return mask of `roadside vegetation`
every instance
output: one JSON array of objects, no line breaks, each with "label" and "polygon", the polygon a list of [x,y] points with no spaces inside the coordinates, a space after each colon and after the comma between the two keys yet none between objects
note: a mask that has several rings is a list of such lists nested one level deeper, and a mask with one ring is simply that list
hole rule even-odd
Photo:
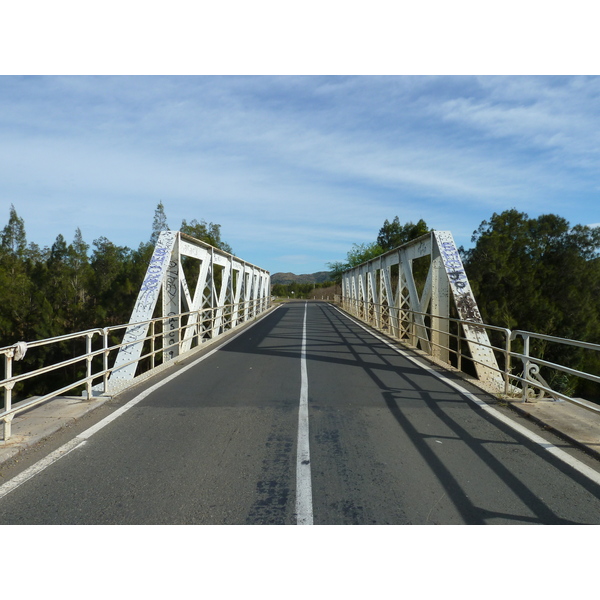
[{"label": "roadside vegetation", "polygon": [[[60,233],[52,246],[42,248],[34,242],[28,243],[24,221],[11,205],[8,224],[0,231],[0,347],[10,345],[20,340],[39,340],[87,329],[127,323],[129,319],[160,231],[169,229],[163,205],[161,201],[156,208],[148,240],[140,243],[137,249],[116,245],[104,236],[94,240],[91,247],[83,238],[79,228],[70,244]],[[184,219],[179,230],[230,253],[232,248],[221,239],[220,225],[194,219],[188,223]]]},{"label": "roadside vegetation", "polygon": [[271,294],[277,298],[294,299],[311,299],[315,298],[320,299],[329,296],[333,299],[332,295],[341,293],[341,286],[336,287],[333,281],[318,283],[300,283],[294,282],[290,284],[274,284],[271,289]]}]

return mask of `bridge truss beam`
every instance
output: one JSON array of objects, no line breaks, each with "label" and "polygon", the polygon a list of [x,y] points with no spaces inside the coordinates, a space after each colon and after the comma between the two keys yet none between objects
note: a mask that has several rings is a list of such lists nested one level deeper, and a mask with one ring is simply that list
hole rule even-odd
[{"label": "bridge truss beam", "polygon": [[[345,272],[342,277],[342,301],[344,308],[393,337],[407,342],[445,363],[449,363],[450,306],[453,299],[459,319],[468,322],[463,324],[463,334],[474,362],[478,378],[495,390],[504,388],[504,381],[485,329],[476,325],[483,322],[452,234],[448,231],[433,231],[426,235]],[[415,266],[417,260],[429,257],[429,267],[425,274],[423,260],[417,268],[422,276],[415,278]]]},{"label": "bridge truss beam", "polygon": [[134,378],[145,340],[160,297],[161,303],[163,363],[191,350],[193,343],[201,343],[217,336],[256,316],[268,308],[270,296],[270,276],[269,272],[178,231],[163,231],[159,236],[135,305],[108,383],[108,392],[127,386]]}]

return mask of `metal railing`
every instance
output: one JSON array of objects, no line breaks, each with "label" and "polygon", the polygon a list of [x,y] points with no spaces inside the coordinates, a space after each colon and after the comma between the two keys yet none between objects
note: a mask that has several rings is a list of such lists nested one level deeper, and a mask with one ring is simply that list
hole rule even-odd
[{"label": "metal railing", "polygon": [[[453,358],[445,362],[462,371],[464,362],[477,363],[495,371],[501,375],[504,383],[503,395],[507,397],[520,397],[525,402],[534,402],[548,396],[550,400],[570,402],[593,412],[600,413],[600,405],[588,400],[574,397],[553,387],[542,374],[542,368],[547,373],[560,373],[600,384],[600,376],[569,367],[543,358],[544,344],[553,344],[600,353],[600,345],[596,344],[519,330],[515,330],[453,318],[445,318],[435,315],[368,302],[336,296],[334,302],[350,314],[390,337],[415,348],[430,347],[430,356],[438,358],[442,353],[435,349],[442,350]],[[496,357],[498,366],[478,361],[468,349],[467,340],[463,333],[464,326],[484,328],[497,343],[486,344],[472,340],[468,342],[490,349]],[[540,342],[542,356],[533,356],[531,340]],[[446,321],[449,327],[437,328],[432,325],[439,321]],[[415,315],[423,316],[425,327],[415,321]],[[436,339],[449,341],[447,345],[436,342]],[[516,372],[515,363],[520,364],[523,369]],[[598,360],[600,364],[600,354],[596,354]],[[438,336],[430,335],[437,332]]]},{"label": "metal railing", "polygon": [[[0,383],[4,398],[4,408],[0,408],[0,421],[3,425],[3,439],[8,440],[11,435],[12,420],[18,414],[59,396],[80,394],[89,398],[118,391],[119,387],[111,386],[110,377],[114,370],[114,363],[119,349],[133,343],[121,341],[126,330],[133,325],[148,326],[148,335],[134,343],[144,345],[140,356],[129,363],[122,363],[119,368],[137,362],[136,379],[121,384],[120,389],[138,381],[140,376],[151,374],[159,367],[170,363],[169,354],[173,347],[166,344],[167,334],[172,341],[174,329],[178,332],[177,336],[179,349],[186,348],[186,352],[177,352],[178,356],[197,349],[207,342],[250,321],[266,310],[271,305],[268,298],[259,298],[243,302],[158,318],[138,323],[99,328],[27,343],[21,342],[0,349],[0,356],[4,357],[4,376]],[[62,381],[52,389],[37,395],[27,394],[27,386],[35,379],[39,382],[41,377],[46,381]],[[20,395],[25,398],[15,397],[15,388],[24,390]],[[52,354],[57,358],[56,362],[48,363],[52,361]],[[179,324],[173,328],[174,320]]]},{"label": "metal railing", "polygon": [[[600,345],[524,331],[509,329],[447,317],[448,327],[438,328],[433,326],[441,317],[425,313],[356,301],[346,301],[336,295],[334,302],[359,319],[389,336],[416,348],[420,342],[427,342],[433,356],[438,358],[446,353],[453,358],[448,363],[462,371],[465,362],[473,364],[478,363],[499,373],[504,381],[504,396],[521,397],[524,402],[540,401],[546,394],[553,400],[570,402],[600,414],[600,405],[570,395],[551,386],[541,372],[557,372],[600,384],[600,376],[559,364],[532,354],[532,340],[545,344],[558,344],[596,353],[600,351]],[[0,355],[4,355],[4,376],[0,383],[4,396],[4,406],[0,415],[5,440],[10,439],[12,419],[18,414],[57,397],[72,393],[80,393],[88,398],[111,392],[111,376],[116,355],[120,348],[132,343],[116,341],[131,324],[89,330],[28,343],[20,343],[0,349]],[[131,362],[138,363],[136,377],[154,372],[158,367],[169,364],[169,346],[165,344],[167,333],[172,334],[175,319],[179,349],[186,347],[191,351],[254,318],[267,309],[270,303],[267,299],[261,298],[240,303],[153,319],[134,325],[149,325],[147,336],[135,342],[144,345],[141,355]],[[477,360],[468,349],[467,340],[463,333],[463,326],[484,328],[497,344],[479,344],[492,350],[498,361],[498,367]],[[13,394],[15,387],[23,386],[35,379],[57,374],[59,379],[62,370],[64,379],[74,374],[67,382],[41,394],[18,399]],[[47,356],[35,356],[35,351],[52,348],[59,358],[56,362],[36,368],[36,363],[46,363]],[[425,326],[415,322],[415,314],[423,317]],[[522,371],[515,373],[514,362],[522,364]],[[70,358],[65,358],[65,344],[69,345]],[[18,374],[14,372],[16,362],[23,366]],[[435,339],[448,340],[447,344],[437,343]],[[196,318],[192,324],[188,324],[192,315]]]},{"label": "metal railing", "polygon": [[[0,354],[4,356],[4,377],[0,384],[4,392],[4,407],[0,415],[0,422],[4,422],[4,440],[10,439],[11,431],[11,422],[15,415],[53,398],[85,385],[90,398],[92,394],[91,386],[94,376],[92,372],[92,360],[97,353],[92,350],[92,341],[94,337],[103,335],[103,330],[99,329],[85,331],[28,343],[20,342],[11,347],[0,348]],[[18,385],[39,377],[78,365],[82,362],[86,363],[85,376],[58,388],[46,394],[30,398],[14,405],[13,390]],[[61,344],[78,340],[85,340],[85,350],[77,356],[35,369],[17,374],[13,373],[14,363],[24,359],[27,352],[31,356],[33,350]]]},{"label": "metal railing", "polygon": [[532,340],[572,347],[593,352],[600,352],[600,345],[596,344],[519,330],[513,330],[511,334],[511,341],[523,338],[523,352],[517,352],[511,349],[511,355],[515,358],[520,359],[523,365],[523,375],[517,379],[522,383],[522,395],[525,400],[540,398],[547,394],[556,400],[564,400],[596,412],[600,412],[600,405],[592,405],[584,399],[575,398],[552,387],[543,376],[541,372],[542,368],[554,373],[558,372],[592,382],[600,385],[600,376],[575,369],[538,357],[532,356],[531,345]]}]

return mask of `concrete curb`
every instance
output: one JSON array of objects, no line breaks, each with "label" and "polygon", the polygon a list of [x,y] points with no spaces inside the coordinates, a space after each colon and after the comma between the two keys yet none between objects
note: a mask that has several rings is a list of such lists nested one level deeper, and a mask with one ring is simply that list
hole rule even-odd
[{"label": "concrete curb", "polygon": [[100,406],[110,399],[110,397],[95,397],[89,400],[85,398],[73,396],[67,396],[56,398],[17,415],[12,422],[12,434],[8,441],[0,440],[0,465],[15,457],[25,449],[32,446],[60,430],[73,424],[84,415]]},{"label": "concrete curb", "polygon": [[511,409],[541,426],[600,460],[600,415],[565,401],[558,402],[552,401],[540,401],[533,403],[526,403],[521,400],[510,400],[504,400]]}]

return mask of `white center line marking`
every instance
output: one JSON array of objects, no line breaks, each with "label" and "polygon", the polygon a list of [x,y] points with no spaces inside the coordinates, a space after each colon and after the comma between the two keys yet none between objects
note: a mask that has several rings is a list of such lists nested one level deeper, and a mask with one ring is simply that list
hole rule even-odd
[{"label": "white center line marking", "polygon": [[296,483],[296,516],[298,525],[313,525],[312,493],[309,436],[308,405],[308,383],[306,357],[306,334],[307,312],[307,303],[305,303],[301,353],[301,385],[299,407],[298,432]]}]

